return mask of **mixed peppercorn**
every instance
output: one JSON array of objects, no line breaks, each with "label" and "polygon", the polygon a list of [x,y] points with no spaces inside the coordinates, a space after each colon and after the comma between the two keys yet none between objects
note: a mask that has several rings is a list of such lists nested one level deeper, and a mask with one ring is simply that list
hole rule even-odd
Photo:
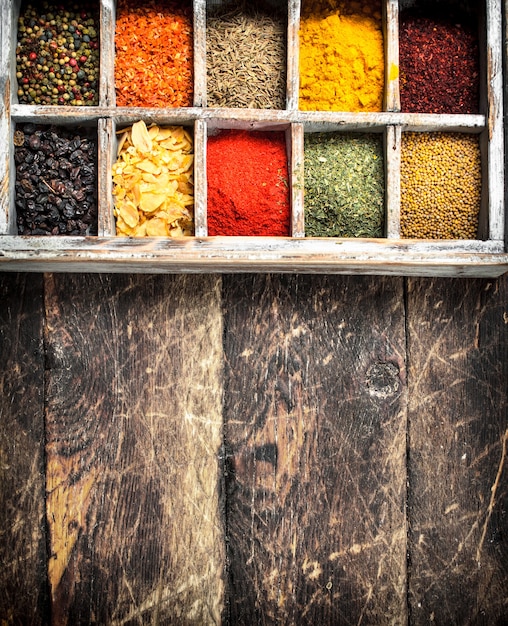
[{"label": "mixed peppercorn", "polygon": [[18,38],[16,50],[16,76],[18,83],[17,93],[19,102],[23,104],[48,105],[98,105],[99,65],[99,35],[97,27],[98,21],[91,12],[75,4],[68,10],[45,2],[41,5],[29,4],[21,11],[18,23]]}]

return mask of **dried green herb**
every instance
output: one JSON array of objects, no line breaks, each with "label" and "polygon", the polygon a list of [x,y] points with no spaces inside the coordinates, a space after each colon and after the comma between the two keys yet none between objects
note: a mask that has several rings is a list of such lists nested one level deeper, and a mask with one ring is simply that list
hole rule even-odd
[{"label": "dried green herb", "polygon": [[384,166],[382,140],[380,135],[362,133],[335,133],[306,133],[304,143],[304,192],[305,234],[310,237],[383,237],[384,225]]}]

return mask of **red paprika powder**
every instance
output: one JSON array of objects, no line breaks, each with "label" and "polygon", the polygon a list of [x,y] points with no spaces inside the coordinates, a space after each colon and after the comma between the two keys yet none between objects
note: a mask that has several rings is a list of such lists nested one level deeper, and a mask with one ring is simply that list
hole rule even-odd
[{"label": "red paprika powder", "polygon": [[479,113],[479,48],[477,34],[473,26],[459,23],[447,17],[431,17],[407,11],[401,14],[399,33],[400,99],[402,112],[454,114],[468,114]]},{"label": "red paprika powder", "polygon": [[207,153],[208,233],[211,236],[221,235],[240,236],[290,236],[290,217],[289,184],[285,137],[283,132],[226,130],[208,138]]}]

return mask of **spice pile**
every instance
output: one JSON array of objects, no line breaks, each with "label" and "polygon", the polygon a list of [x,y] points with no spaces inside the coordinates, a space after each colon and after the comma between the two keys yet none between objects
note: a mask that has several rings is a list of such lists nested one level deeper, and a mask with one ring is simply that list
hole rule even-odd
[{"label": "spice pile", "polygon": [[369,134],[306,133],[304,141],[304,192],[305,232],[306,236],[322,237],[382,237],[384,228],[384,169],[381,136]]},{"label": "spice pile", "polygon": [[404,133],[402,137],[401,176],[401,206],[400,210],[401,234],[403,238],[453,239],[475,239],[477,234],[481,189],[481,168],[478,136],[469,134],[436,132],[434,133]]},{"label": "spice pile", "polygon": [[283,132],[261,131],[252,132],[230,130],[208,137],[207,159],[208,235],[248,236],[288,236],[290,231],[290,209],[288,172],[285,137]]},{"label": "spice pile", "polygon": [[479,48],[477,34],[473,28],[456,22],[436,17],[425,17],[404,11],[401,16],[399,36],[400,98],[402,111],[420,113],[465,114],[477,113],[479,109]]},{"label": "spice pile", "polygon": [[121,131],[118,148],[118,159],[112,168],[115,204],[116,229],[117,235],[141,237],[169,236],[173,237],[193,235],[193,144],[191,135],[182,127],[160,127],[153,125],[147,128],[144,121],[138,121],[133,126]]},{"label": "spice pile", "polygon": [[18,126],[14,134],[14,158],[16,170],[15,193],[18,233],[24,235],[97,235],[97,183],[96,176],[97,144],[96,137],[87,129],[77,129],[69,130],[61,127],[37,125],[29,123]]},{"label": "spice pile", "polygon": [[70,105],[77,106],[98,104],[99,54],[98,20],[94,13],[84,8],[80,10],[64,10],[62,6],[43,2],[42,5],[30,4],[22,9],[18,22],[16,57],[16,76],[18,83],[17,95],[20,103],[40,105]]},{"label": "spice pile", "polygon": [[300,110],[363,111],[381,111],[384,86],[384,59],[381,11],[372,9],[372,2],[366,1],[350,3],[355,6],[355,13],[348,12],[347,3],[335,0],[331,0],[325,3],[318,0],[307,0],[302,3],[302,13],[300,25],[300,75],[299,106]]},{"label": "spice pile", "polygon": [[225,107],[269,109],[284,109],[286,92],[286,28],[282,18],[265,13],[251,11],[239,10],[226,13],[212,14],[207,20],[206,33],[207,49],[206,60],[207,82],[207,99],[209,107]]},{"label": "spice pile", "polygon": [[115,33],[115,81],[117,106],[160,107],[184,107],[192,105],[193,93],[193,22],[192,5],[170,0],[118,0]]}]

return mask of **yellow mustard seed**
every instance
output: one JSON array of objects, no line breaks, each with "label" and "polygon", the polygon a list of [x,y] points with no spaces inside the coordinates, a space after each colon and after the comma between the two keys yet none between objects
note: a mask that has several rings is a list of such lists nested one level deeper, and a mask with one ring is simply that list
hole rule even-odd
[{"label": "yellow mustard seed", "polygon": [[401,190],[400,225],[402,238],[438,239],[475,239],[477,234],[481,191],[481,163],[478,136],[473,134],[440,132],[424,133],[406,132],[402,137],[401,170],[400,182]]}]

